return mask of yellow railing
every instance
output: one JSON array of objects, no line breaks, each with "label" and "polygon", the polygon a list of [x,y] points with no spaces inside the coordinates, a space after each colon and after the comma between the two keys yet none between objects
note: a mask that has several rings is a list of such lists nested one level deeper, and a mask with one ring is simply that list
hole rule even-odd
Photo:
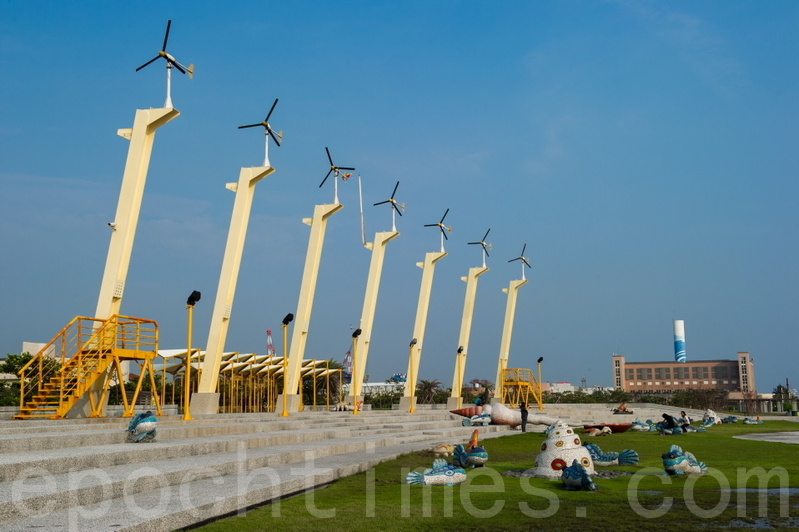
[{"label": "yellow railing", "polygon": [[[64,417],[71,407],[94,386],[99,378],[106,376],[102,386],[93,390],[101,392],[99,397],[89,396],[93,416],[99,416],[115,368],[119,377],[121,371],[120,360],[144,360],[140,377],[134,396],[138,395],[145,372],[149,369],[151,383],[154,387],[151,361],[157,355],[158,343],[158,329],[155,321],[116,315],[106,320],[83,317],[76,317],[20,370],[20,417]],[[132,410],[123,394],[126,415],[132,415]],[[113,363],[114,368],[106,372]]]},{"label": "yellow railing", "polygon": [[537,381],[532,371],[528,369],[505,369],[502,387],[502,395],[501,400],[503,403],[516,404],[523,402],[529,405],[531,396],[541,410],[542,404],[541,386]]}]

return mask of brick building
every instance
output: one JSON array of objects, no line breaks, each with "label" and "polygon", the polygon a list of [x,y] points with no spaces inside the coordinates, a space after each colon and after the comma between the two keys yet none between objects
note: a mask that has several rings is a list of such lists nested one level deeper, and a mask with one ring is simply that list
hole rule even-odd
[{"label": "brick building", "polygon": [[735,360],[700,360],[683,362],[671,361],[645,362],[629,362],[621,355],[612,355],[612,365],[614,389],[625,391],[656,394],[688,389],[720,389],[735,392],[756,391],[753,359],[748,352],[739,352]]}]

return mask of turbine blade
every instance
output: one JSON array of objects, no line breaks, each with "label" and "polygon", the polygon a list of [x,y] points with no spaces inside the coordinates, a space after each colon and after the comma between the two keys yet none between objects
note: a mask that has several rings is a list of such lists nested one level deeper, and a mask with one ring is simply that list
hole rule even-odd
[{"label": "turbine blade", "polygon": [[356,168],[346,167],[336,167],[340,170],[349,170],[354,171],[355,169]]},{"label": "turbine blade", "polygon": [[278,139],[272,131],[271,128],[267,128],[267,130],[269,134],[277,145],[278,146],[280,146],[280,143]]},{"label": "turbine blade", "polygon": [[181,72],[181,73],[186,74],[186,72],[182,66],[176,61],[172,60],[167,57],[167,61],[171,64],[175,66],[175,68]]},{"label": "turbine blade", "polygon": [[326,146],[325,148],[330,164],[330,166],[332,167],[334,166],[331,155],[328,148]]},{"label": "turbine blade", "polygon": [[425,225],[424,226],[424,227],[441,226],[438,224],[427,224]]},{"label": "turbine blade", "polygon": [[518,257],[514,259],[512,259],[507,262],[510,262],[508,263],[513,262],[521,259]]},{"label": "turbine blade", "polygon": [[391,199],[393,199],[395,194],[396,194],[397,188],[398,190],[399,180],[396,184],[391,196]]},{"label": "turbine blade", "polygon": [[446,241],[447,239],[448,241],[448,237],[446,233],[442,227],[440,227],[442,233]]},{"label": "turbine blade", "polygon": [[471,245],[479,245],[477,244],[481,245],[484,243],[480,242],[469,242],[466,244]]},{"label": "turbine blade", "polygon": [[484,238],[482,240],[484,243],[491,229],[489,228],[484,236]]},{"label": "turbine blade", "polygon": [[168,21],[166,29],[165,36],[162,48],[162,51],[166,51],[167,43],[169,35],[171,24],[171,20],[168,20]]},{"label": "turbine blade", "polygon": [[401,211],[395,202],[391,202],[391,204],[394,209],[400,216],[402,216],[402,212]]},{"label": "turbine blade", "polygon": [[278,102],[278,99],[276,99],[273,104],[264,121],[264,122],[268,122],[268,121]]},{"label": "turbine blade", "polygon": [[487,249],[485,244],[481,244],[486,255],[488,257],[490,256]]},{"label": "turbine blade", "polygon": [[379,203],[374,203],[373,206],[376,206],[381,205],[386,203],[390,203],[390,201],[386,200],[387,201],[377,202]]},{"label": "turbine blade", "polygon": [[525,265],[527,265],[528,268],[531,268],[531,266],[529,262],[526,260],[528,259],[522,258],[522,262],[523,261]]},{"label": "turbine blade", "polygon": [[155,61],[161,56],[159,55],[137,68],[136,71],[138,71],[142,69]]},{"label": "turbine blade", "polygon": [[449,211],[449,208],[448,208],[445,213],[442,217],[439,223],[443,223],[443,222],[447,215]]},{"label": "turbine blade", "polygon": [[260,126],[263,125],[260,123],[255,124],[242,126],[239,126],[238,129],[248,128]]},{"label": "turbine blade", "polygon": [[320,182],[319,188],[321,188],[323,186],[327,179],[333,171],[332,168],[327,174],[321,183]]},{"label": "turbine blade", "polygon": [[520,255],[522,258],[526,249],[526,242],[523,247],[523,249]]}]

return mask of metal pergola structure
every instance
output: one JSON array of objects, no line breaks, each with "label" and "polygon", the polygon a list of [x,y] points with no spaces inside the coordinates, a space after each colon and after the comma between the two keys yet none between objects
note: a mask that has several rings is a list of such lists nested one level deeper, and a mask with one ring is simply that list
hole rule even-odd
[{"label": "metal pergola structure", "polygon": [[[282,392],[283,368],[283,357],[252,353],[226,352],[222,354],[217,389],[220,396],[219,413],[244,413],[275,412],[278,395]],[[329,410],[331,405],[341,401],[342,369],[330,369],[328,360],[303,360],[298,388],[298,393],[302,396],[305,383],[310,379],[311,387],[308,407],[316,410],[322,405],[317,405],[318,389],[324,390],[325,409]],[[185,382],[187,349],[183,349],[159,350],[159,355],[163,360],[161,367],[162,383],[166,383],[169,375],[173,384]],[[198,349],[192,349],[188,366],[191,372],[189,383],[192,392],[196,392],[202,374],[205,352]],[[175,385],[172,386],[171,398],[166,398],[166,387],[162,385],[159,391],[162,403],[175,401]]]}]

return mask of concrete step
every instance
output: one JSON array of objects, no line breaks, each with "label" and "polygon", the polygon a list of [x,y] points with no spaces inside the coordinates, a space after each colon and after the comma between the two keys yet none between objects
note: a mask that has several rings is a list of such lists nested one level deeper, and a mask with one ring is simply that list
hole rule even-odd
[{"label": "concrete step", "polygon": [[[65,445],[44,450],[1,454],[0,459],[0,527],[4,530],[57,529],[88,530],[172,530],[327,483],[408,452],[430,448],[441,443],[467,442],[475,427],[463,427],[458,417],[443,413],[408,415],[397,413],[331,417],[329,412],[285,418],[272,417],[254,424],[252,415],[237,417],[215,416],[195,422],[160,421],[157,442],[146,444],[122,443],[75,447],[69,438],[117,432],[97,428],[109,423],[79,423],[66,424],[53,420],[61,432],[47,432],[47,422],[35,422],[40,432],[32,439],[61,437]],[[479,427],[482,439],[507,434],[506,426]],[[248,432],[256,425],[265,430],[256,433]]]}]

